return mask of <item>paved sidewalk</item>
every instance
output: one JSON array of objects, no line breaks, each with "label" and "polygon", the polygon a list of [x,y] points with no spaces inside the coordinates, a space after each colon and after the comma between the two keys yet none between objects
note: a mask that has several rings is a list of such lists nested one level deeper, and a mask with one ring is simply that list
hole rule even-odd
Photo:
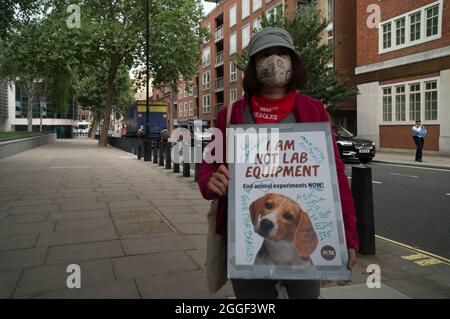
[{"label": "paved sidewalk", "polygon": [[[139,161],[129,154],[114,148],[101,149],[96,147],[96,142],[86,139],[64,140],[5,158],[0,161],[0,298],[226,298],[234,296],[230,284],[213,296],[208,296],[204,266],[207,225],[205,217],[209,204],[202,199],[192,178],[186,178],[149,162]],[[437,260],[424,267],[415,261],[428,260],[427,256],[410,261],[403,258],[417,253],[382,240],[377,240],[378,254],[374,256],[360,258],[355,270],[352,286],[322,289],[322,298],[422,298],[450,298],[450,270],[448,263]],[[365,284],[368,275],[364,273],[368,263],[381,265],[382,289],[368,289]],[[81,289],[68,289],[66,285],[68,274],[65,268],[70,264],[78,264],[81,268]]]},{"label": "paved sidewalk", "polygon": [[374,163],[386,163],[403,165],[424,167],[433,168],[450,169],[450,156],[442,155],[427,154],[423,154],[423,162],[417,162],[414,160],[415,156],[415,151],[410,153],[392,152],[377,152],[375,157],[373,160]]}]

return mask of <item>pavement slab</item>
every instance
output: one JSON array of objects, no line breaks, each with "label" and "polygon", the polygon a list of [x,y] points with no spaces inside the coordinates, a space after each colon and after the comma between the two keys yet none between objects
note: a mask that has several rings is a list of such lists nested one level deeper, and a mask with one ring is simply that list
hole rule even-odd
[{"label": "pavement slab", "polygon": [[198,269],[198,266],[191,260],[187,254],[182,251],[178,251],[174,252],[154,253],[151,254],[114,258],[113,261],[115,272],[118,280],[122,280],[141,277],[149,275],[164,274],[172,274],[185,271]]},{"label": "pavement slab", "polygon": [[18,270],[44,265],[45,258],[47,253],[47,247],[37,247],[39,248],[24,249],[9,251],[0,252],[0,271],[14,270]]},{"label": "pavement slab", "polygon": [[89,260],[101,259],[124,256],[125,254],[121,244],[119,240],[110,240],[112,241],[97,242],[81,244],[68,245],[49,247],[46,262],[47,265],[56,264],[66,264]]},{"label": "pavement slab", "polygon": [[126,281],[118,281],[108,282],[92,287],[82,287],[79,289],[66,289],[44,293],[39,293],[32,296],[33,299],[140,299],[141,296],[133,280]]},{"label": "pavement slab", "polygon": [[11,297],[19,279],[22,272],[22,270],[14,270],[16,271],[12,271],[0,272],[0,299],[4,299],[9,298]]},{"label": "pavement slab", "polygon": [[41,234],[37,243],[37,247],[48,246],[64,245],[82,243],[101,241],[113,240],[118,238],[115,228],[112,226],[101,226],[94,229],[88,229],[67,231],[59,232],[45,233]]},{"label": "pavement slab", "polygon": [[18,235],[6,234],[0,234],[0,252],[3,251],[15,250],[20,249],[30,248],[34,247],[34,246],[39,235],[40,234],[22,234]]},{"label": "pavement slab", "polygon": [[137,238],[129,238],[121,240],[122,244],[127,255],[135,255],[153,253],[174,251],[181,250],[194,249],[194,246],[185,238],[177,234],[164,234],[162,235],[154,235]]},{"label": "pavement slab", "polygon": [[[56,265],[51,265],[28,269],[24,270],[13,296],[23,296],[45,292],[57,291],[64,289],[68,289],[66,283],[69,275],[66,271],[68,265],[64,264],[60,264]],[[107,282],[114,281],[115,279],[111,261],[109,258],[105,260],[88,261],[77,264],[80,266],[81,274],[81,287],[89,287],[101,285]]]}]

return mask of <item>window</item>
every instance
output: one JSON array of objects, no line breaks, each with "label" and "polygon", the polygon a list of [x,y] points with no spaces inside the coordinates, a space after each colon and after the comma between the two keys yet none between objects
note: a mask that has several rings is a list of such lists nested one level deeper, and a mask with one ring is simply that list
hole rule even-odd
[{"label": "window", "polygon": [[188,115],[188,104],[186,101],[184,104],[184,117],[187,117]]},{"label": "window", "polygon": [[429,82],[425,82],[425,120],[437,120],[438,100],[437,81],[433,81]]},{"label": "window", "polygon": [[203,104],[202,103],[203,109],[203,113],[210,113],[211,104],[211,100],[210,95],[205,95],[202,100]]},{"label": "window", "polygon": [[415,41],[420,39],[421,19],[421,12],[418,12],[411,15],[410,16],[410,41]]},{"label": "window", "polygon": [[193,101],[190,101],[189,104],[189,116],[193,116]]},{"label": "window", "polygon": [[250,12],[250,0],[242,0],[242,20],[249,16]]},{"label": "window", "polygon": [[388,88],[383,88],[383,121],[385,122],[392,121],[392,90],[389,86]]},{"label": "window", "polygon": [[229,26],[231,27],[235,25],[236,25],[237,21],[236,14],[236,4],[232,4],[234,5],[230,6],[229,13]]},{"label": "window", "polygon": [[257,32],[261,30],[262,28],[261,23],[262,19],[261,17],[257,17],[253,22],[253,32]]},{"label": "window", "polygon": [[390,23],[383,25],[383,49],[390,48],[391,46],[391,23]]},{"label": "window", "polygon": [[442,0],[437,0],[432,3],[411,11],[382,22],[379,29],[379,52],[380,54],[420,44],[441,38],[442,34],[442,26],[443,4]]},{"label": "window", "polygon": [[189,84],[186,84],[185,82],[184,89],[184,98],[187,98],[189,95]]},{"label": "window", "polygon": [[413,83],[415,84],[410,84],[409,89],[410,92],[409,97],[410,117],[410,121],[422,120],[421,119],[421,98],[420,87],[420,83]]},{"label": "window", "polygon": [[244,48],[249,44],[250,38],[250,25],[247,25],[243,27],[242,32],[242,48]]},{"label": "window", "polygon": [[276,5],[268,10],[266,12],[266,18],[269,20],[275,19],[273,20],[275,20],[280,17],[283,16],[283,3],[278,3],[280,4]]},{"label": "window", "polygon": [[253,12],[254,12],[262,7],[262,0],[253,0]]},{"label": "window", "polygon": [[406,121],[406,104],[405,85],[396,87],[395,106],[395,120],[398,121]]},{"label": "window", "polygon": [[183,105],[184,104],[180,103],[179,108],[179,117],[183,117]]},{"label": "window", "polygon": [[237,52],[237,38],[236,33],[234,33],[230,35],[230,54],[233,54]]},{"label": "window", "polygon": [[426,35],[428,37],[433,36],[438,34],[439,14],[439,5],[436,5],[426,10],[426,30],[427,28]]},{"label": "window", "polygon": [[203,49],[202,62],[203,67],[209,67],[210,65],[210,47]]},{"label": "window", "polygon": [[203,86],[203,90],[209,90],[210,88],[210,71],[206,71],[208,72],[204,72],[203,75],[202,82]]},{"label": "window", "polygon": [[179,89],[178,93],[179,91],[179,99],[180,101],[183,97],[183,85],[180,85]]},{"label": "window", "polygon": [[328,0],[327,5],[327,18],[329,23],[333,23],[334,9],[334,0]]},{"label": "window", "polygon": [[237,64],[236,66],[235,62],[231,61],[230,64],[230,82],[236,82],[237,80]]},{"label": "window", "polygon": [[231,90],[230,91],[230,103],[232,103],[236,101],[237,99],[237,89],[233,89]]},{"label": "window", "polygon": [[[439,85],[438,78],[429,78],[422,80],[410,81],[389,86],[382,87],[382,94],[383,122],[397,122],[393,124],[409,121],[413,123],[417,120],[428,121],[438,121],[438,115],[439,91],[438,89]],[[390,114],[392,109],[394,117]],[[391,108],[393,104],[394,109]]]},{"label": "window", "polygon": [[406,37],[406,19],[404,18],[402,18],[395,21],[396,27],[396,45],[401,45],[405,43]]}]

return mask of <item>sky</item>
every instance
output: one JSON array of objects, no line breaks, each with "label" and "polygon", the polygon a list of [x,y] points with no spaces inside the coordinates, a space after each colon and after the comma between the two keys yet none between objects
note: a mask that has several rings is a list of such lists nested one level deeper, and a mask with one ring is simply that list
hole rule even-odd
[{"label": "sky", "polygon": [[213,2],[207,2],[203,0],[202,0],[203,8],[203,14],[206,15],[215,8],[216,4]]}]

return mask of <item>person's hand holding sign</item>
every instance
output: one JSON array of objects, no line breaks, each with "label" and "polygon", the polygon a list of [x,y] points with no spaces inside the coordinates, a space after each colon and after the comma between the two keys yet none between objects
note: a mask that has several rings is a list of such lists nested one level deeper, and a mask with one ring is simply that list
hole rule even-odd
[{"label": "person's hand holding sign", "polygon": [[[347,267],[351,272],[357,261],[357,254],[355,249],[350,248],[349,250],[348,248],[348,255],[349,259],[348,260]],[[337,281],[337,283],[339,286],[343,286],[347,285],[350,281]],[[321,283],[322,287],[332,282],[330,281],[322,281]]]},{"label": "person's hand holding sign", "polygon": [[207,184],[210,190],[222,197],[226,195],[227,193],[227,189],[229,180],[231,179],[230,174],[226,166],[224,165],[220,165],[218,169],[211,176]]}]

